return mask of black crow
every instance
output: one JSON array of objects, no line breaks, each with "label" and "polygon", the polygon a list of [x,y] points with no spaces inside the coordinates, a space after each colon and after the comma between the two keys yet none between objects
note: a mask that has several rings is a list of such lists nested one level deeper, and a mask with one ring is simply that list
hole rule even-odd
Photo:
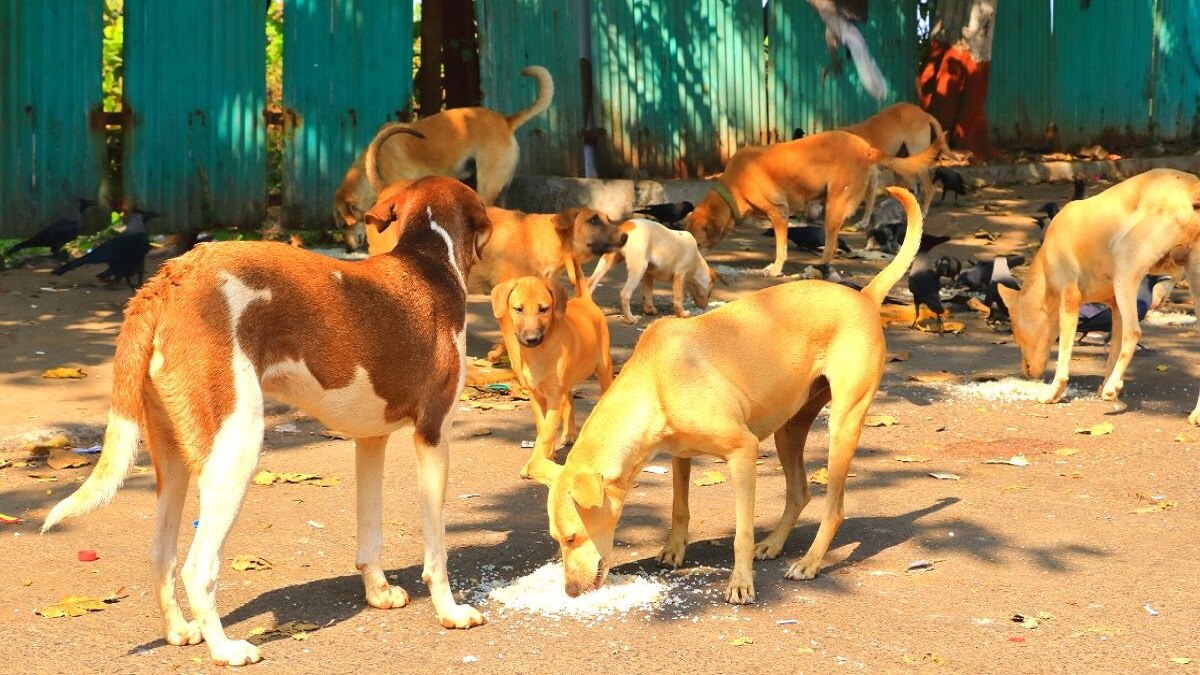
[{"label": "black crow", "polygon": [[[822,252],[826,241],[825,228],[818,226],[802,226],[798,227],[789,227],[787,231],[787,237],[798,249],[818,253]],[[852,250],[840,236],[837,241],[838,250],[848,253]],[[774,236],[774,229],[767,229],[762,232],[762,236]]]},{"label": "black crow", "polygon": [[988,318],[989,323],[1008,319],[1008,309],[1000,297],[998,287],[1002,285],[1015,290],[1019,290],[1019,284],[1010,272],[1008,259],[1000,256],[993,261],[993,267],[984,300],[990,311]]},{"label": "black crow", "polygon": [[671,225],[681,221],[694,210],[694,204],[689,201],[652,204],[633,210],[634,213],[645,215],[666,225]]},{"label": "black crow", "polygon": [[794,128],[791,140],[798,140],[804,138],[806,134],[803,128],[799,127]]},{"label": "black crow", "polygon": [[144,224],[158,215],[151,212],[134,211],[127,217],[128,223],[127,230],[88,251],[84,256],[63,264],[51,272],[56,275],[61,275],[83,265],[96,264],[107,264],[106,269],[96,276],[111,282],[124,279],[135,290],[132,278],[136,273],[139,287],[144,279],[145,258],[150,249],[149,238]]},{"label": "black crow", "polygon": [[1071,199],[1067,201],[1081,200],[1085,198],[1085,193],[1087,184],[1084,176],[1080,175],[1076,175],[1073,179],[1073,193]]},{"label": "black crow", "polygon": [[[811,266],[820,272],[826,281],[848,287],[857,291],[861,291],[863,286],[843,278],[838,271],[828,264],[821,263]],[[903,305],[907,303],[890,297],[884,297],[884,304]]]},{"label": "black crow", "polygon": [[[1076,344],[1081,343],[1088,333],[1095,332],[1107,333],[1103,343],[1108,344],[1112,336],[1112,311],[1109,306],[1101,303],[1087,303],[1080,306],[1079,313],[1079,319],[1076,329]],[[1146,276],[1139,285],[1136,304],[1138,321],[1142,321],[1149,310],[1152,303],[1153,290],[1157,277]]]},{"label": "black crow", "polygon": [[961,174],[957,171],[943,166],[939,166],[934,170],[932,180],[935,183],[940,181],[942,183],[943,191],[942,197],[938,204],[944,202],[947,192],[955,192],[955,205],[960,195],[965,195],[966,191],[964,180]]},{"label": "black crow", "polygon": [[78,199],[76,217],[59,220],[43,229],[29,238],[11,247],[7,252],[10,256],[14,252],[27,248],[42,247],[49,247],[52,255],[58,258],[63,257],[62,247],[78,236],[84,213],[91,207],[97,205],[97,201],[85,199]]},{"label": "black crow", "polygon": [[[989,261],[977,262],[972,266],[958,275],[957,284],[979,293],[986,293],[990,285],[995,261]],[[1015,255],[1004,256],[1008,268],[1018,267],[1026,262],[1024,256]]]},{"label": "black crow", "polygon": [[940,299],[941,283],[937,267],[926,254],[918,254],[909,271],[908,278],[908,287],[913,296],[914,312],[914,320],[911,327],[917,328],[921,305],[926,306],[937,315],[936,321],[938,334],[944,332],[944,328],[942,316],[944,309]]}]

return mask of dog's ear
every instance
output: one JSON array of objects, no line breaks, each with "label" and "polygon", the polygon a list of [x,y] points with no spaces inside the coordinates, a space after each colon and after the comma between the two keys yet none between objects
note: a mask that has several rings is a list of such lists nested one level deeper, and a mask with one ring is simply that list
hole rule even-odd
[{"label": "dog's ear", "polygon": [[603,480],[599,473],[592,471],[576,471],[572,477],[569,493],[573,500],[582,507],[588,509],[596,508],[602,505],[604,498]]},{"label": "dog's ear", "polygon": [[1011,316],[1015,317],[1016,315],[1018,301],[1020,296],[1020,292],[1002,284],[998,284],[997,290],[1002,300],[1009,312]]},{"label": "dog's ear", "polygon": [[568,294],[565,288],[559,283],[552,281],[546,281],[547,285],[554,301],[554,313],[555,317],[560,319],[564,317],[566,312],[568,298]]},{"label": "dog's ear", "polygon": [[580,208],[570,208],[559,213],[554,216],[554,220],[555,228],[560,231],[569,231],[573,229],[575,221],[581,210]]},{"label": "dog's ear", "polygon": [[363,220],[365,224],[376,227],[377,231],[382,232],[392,223],[397,219],[396,206],[394,201],[390,201],[385,204],[377,204],[363,215]]},{"label": "dog's ear", "polygon": [[726,278],[713,268],[710,268],[709,273],[710,273],[711,285],[715,286],[718,283],[728,288],[729,284]]},{"label": "dog's ear", "polygon": [[477,208],[473,209],[469,216],[472,230],[474,233],[474,244],[476,259],[482,259],[483,255],[483,250],[492,235],[492,225],[486,210],[480,202]]},{"label": "dog's ear", "polygon": [[542,457],[538,457],[534,462],[531,473],[531,476],[538,482],[547,487],[551,486],[563,471],[563,466],[549,459]]},{"label": "dog's ear", "polygon": [[516,281],[513,278],[494,287],[491,293],[491,300],[494,317],[498,319],[502,318],[508,310],[508,301]]}]

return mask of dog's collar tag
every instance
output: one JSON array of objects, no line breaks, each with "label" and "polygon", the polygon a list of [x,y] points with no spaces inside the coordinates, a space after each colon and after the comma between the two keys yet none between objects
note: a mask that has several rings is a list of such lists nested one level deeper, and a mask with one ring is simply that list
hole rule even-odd
[{"label": "dog's collar tag", "polygon": [[711,189],[714,192],[724,200],[729,208],[733,217],[735,227],[740,227],[742,223],[742,217],[737,206],[736,202],[727,186],[718,180]]}]

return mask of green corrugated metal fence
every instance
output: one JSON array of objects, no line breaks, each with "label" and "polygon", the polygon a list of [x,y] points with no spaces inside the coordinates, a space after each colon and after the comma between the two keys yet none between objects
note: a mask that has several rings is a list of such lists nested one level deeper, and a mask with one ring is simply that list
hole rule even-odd
[{"label": "green corrugated metal fence", "polygon": [[332,197],[343,175],[383,123],[408,117],[412,107],[413,15],[411,2],[388,0],[284,0],[284,62],[283,66],[284,144],[283,195],[286,224],[290,226],[326,227],[332,223]]},{"label": "green corrugated metal fence", "polygon": [[[0,0],[0,237],[26,236],[52,221],[72,213],[76,198],[96,198],[100,191],[104,159],[104,135],[101,81],[102,0]],[[98,225],[104,218],[92,210],[93,224]]]},{"label": "green corrugated metal fence", "polygon": [[125,0],[125,109],[132,114],[132,125],[125,131],[124,157],[126,198],[137,206],[164,214],[155,224],[156,231],[196,230],[216,226],[257,226],[265,214],[265,139],[262,113],[265,103],[265,23],[263,3],[240,0],[213,0],[201,3],[152,0]]},{"label": "green corrugated metal fence", "polygon": [[1056,2],[1052,32],[1048,3],[998,3],[987,113],[997,141],[1010,144],[1042,145],[1049,127],[1054,125],[1059,143],[1068,148],[1096,141],[1122,143],[1156,138],[1163,140],[1195,138],[1200,132],[1197,103],[1200,98],[1200,3],[1195,0],[1130,0],[1126,2],[1092,2],[1086,10],[1078,2]]},{"label": "green corrugated metal fence", "polygon": [[518,172],[566,175],[582,175],[582,131],[584,127],[584,114],[578,33],[578,4],[573,0],[550,2],[513,2],[506,0],[476,0],[476,16],[480,26],[511,26],[513,31],[480,31],[481,82],[484,95],[483,105],[509,115],[529,105],[537,95],[534,80],[519,75],[519,71],[530,64],[547,67],[555,83],[555,95],[550,109],[526,123],[515,133],[521,151]]}]

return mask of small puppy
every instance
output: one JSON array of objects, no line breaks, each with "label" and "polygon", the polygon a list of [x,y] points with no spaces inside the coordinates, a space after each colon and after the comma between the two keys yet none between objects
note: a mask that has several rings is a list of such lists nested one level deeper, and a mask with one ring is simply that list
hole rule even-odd
[{"label": "small puppy", "polygon": [[[1100,393],[1102,400],[1117,401],[1124,386],[1123,377],[1141,336],[1137,310],[1137,290],[1147,273],[1176,275],[1186,269],[1193,298],[1200,303],[1200,177],[1173,169],[1154,169],[1126,180],[1090,198],[1071,201],[1056,216],[1019,292],[1004,286],[996,288],[1011,315],[1014,341],[1021,347],[1023,373],[1029,378],[1039,378],[1044,370],[1057,328],[1058,354],[1054,379],[1038,401],[1053,404],[1062,398],[1068,383],[1071,350],[1082,303],[1101,302],[1113,308],[1113,343],[1109,352],[1106,377]],[[1200,424],[1200,399],[1187,420],[1192,425]]]},{"label": "small puppy", "polygon": [[629,306],[634,289],[641,283],[643,290],[643,312],[647,315],[658,314],[653,302],[653,280],[671,282],[673,289],[673,305],[676,316],[687,318],[691,313],[683,308],[683,289],[685,285],[699,309],[706,308],[714,285],[721,277],[707,265],[700,253],[694,237],[688,232],[671,230],[659,223],[645,219],[630,219],[618,227],[628,237],[621,249],[607,254],[601,258],[588,282],[589,288],[592,292],[611,267],[622,258],[626,261],[628,277],[620,292],[621,307],[626,323],[637,323]]},{"label": "small puppy", "polygon": [[530,391],[537,432],[535,446],[528,461],[521,471],[522,478],[536,477],[533,470],[540,465],[538,460],[552,460],[556,448],[554,440],[560,427],[562,444],[569,445],[575,441],[577,431],[572,397],[574,387],[594,373],[604,394],[613,380],[609,333],[603,314],[587,293],[568,301],[566,289],[553,282],[536,276],[526,276],[500,283],[492,291],[491,298],[494,315],[499,321],[513,370],[519,382]]}]

